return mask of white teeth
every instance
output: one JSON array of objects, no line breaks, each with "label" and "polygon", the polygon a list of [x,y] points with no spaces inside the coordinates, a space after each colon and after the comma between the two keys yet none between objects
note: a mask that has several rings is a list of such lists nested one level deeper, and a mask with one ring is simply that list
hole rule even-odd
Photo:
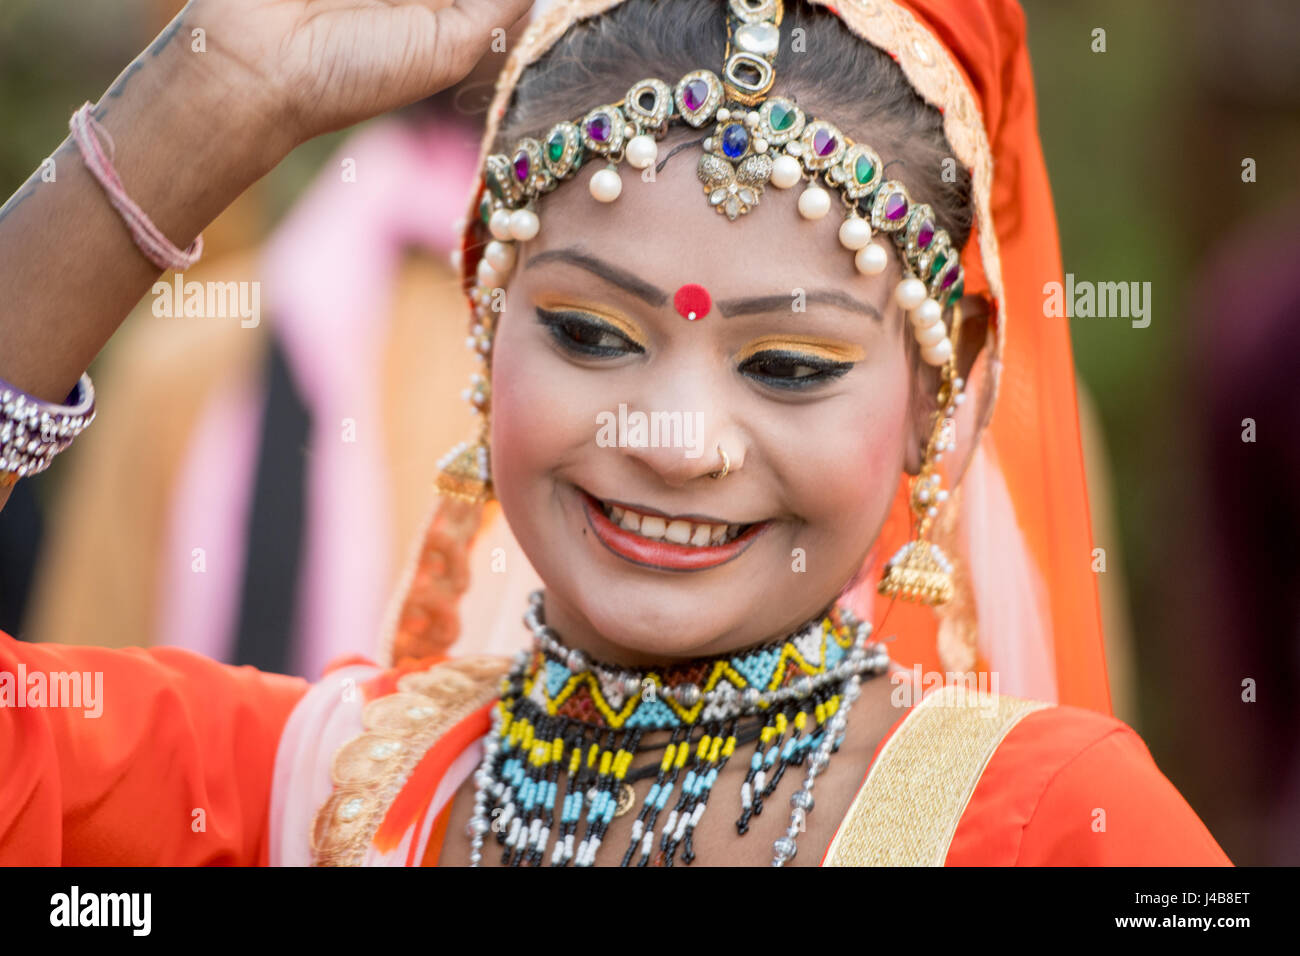
[{"label": "white teeth", "polygon": [[646,515],[642,516],[641,523],[640,532],[642,536],[654,539],[663,539],[667,523],[662,517]]},{"label": "white teeth", "polygon": [[664,533],[664,538],[671,542],[679,544],[687,544],[691,539],[691,523],[684,520],[674,520],[668,524]]},{"label": "white teeth", "polygon": [[719,525],[690,522],[684,519],[666,519],[661,516],[639,514],[614,505],[601,505],[611,522],[627,530],[651,539],[664,540],[678,544],[698,547],[722,545],[737,537],[741,525]]}]

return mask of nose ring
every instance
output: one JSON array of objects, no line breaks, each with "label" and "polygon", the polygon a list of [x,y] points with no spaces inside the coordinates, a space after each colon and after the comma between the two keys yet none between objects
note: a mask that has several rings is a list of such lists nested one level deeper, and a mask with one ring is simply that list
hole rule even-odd
[{"label": "nose ring", "polygon": [[730,467],[730,463],[729,458],[719,443],[717,449],[723,461],[723,468],[719,471],[710,472],[710,477],[716,479],[724,478],[729,473]]}]

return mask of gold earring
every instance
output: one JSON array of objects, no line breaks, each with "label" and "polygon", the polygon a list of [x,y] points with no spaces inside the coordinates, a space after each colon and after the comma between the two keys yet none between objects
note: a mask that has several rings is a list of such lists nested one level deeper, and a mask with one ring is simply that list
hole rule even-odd
[{"label": "gold earring", "polygon": [[917,520],[916,537],[900,548],[887,563],[877,589],[879,594],[931,606],[942,605],[951,600],[954,593],[953,564],[943,549],[928,538],[939,509],[949,498],[949,492],[941,488],[941,477],[935,468],[945,452],[955,450],[955,410],[963,401],[963,380],[956,376],[956,343],[961,321],[960,307],[955,307],[951,337],[953,343],[952,354],[942,367],[937,410],[919,474],[911,482],[910,507]]},{"label": "gold earring", "polygon": [[492,499],[493,493],[491,479],[489,445],[487,439],[486,426],[478,439],[461,442],[445,455],[438,463],[438,472],[435,479],[435,488],[440,494],[474,503],[481,503]]},{"label": "gold earring", "polygon": [[479,284],[471,290],[470,297],[475,318],[466,345],[480,357],[482,372],[471,375],[471,385],[461,393],[479,415],[479,432],[476,438],[459,443],[439,460],[435,488],[440,494],[474,503],[483,503],[494,498],[491,478],[489,413],[491,389],[490,376],[490,359],[497,314],[494,307],[496,289],[490,289]]},{"label": "gold earring", "polygon": [[730,466],[729,458],[719,443],[717,449],[723,460],[723,467],[721,471],[715,471],[710,473],[710,477],[716,479],[724,479],[729,472]]}]

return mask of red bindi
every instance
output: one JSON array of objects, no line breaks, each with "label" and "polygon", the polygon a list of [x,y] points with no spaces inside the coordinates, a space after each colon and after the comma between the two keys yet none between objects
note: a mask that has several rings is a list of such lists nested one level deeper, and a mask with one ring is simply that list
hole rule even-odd
[{"label": "red bindi", "polygon": [[678,289],[673,298],[674,307],[684,318],[693,321],[706,317],[711,308],[711,297],[703,286],[696,284],[685,284]]}]

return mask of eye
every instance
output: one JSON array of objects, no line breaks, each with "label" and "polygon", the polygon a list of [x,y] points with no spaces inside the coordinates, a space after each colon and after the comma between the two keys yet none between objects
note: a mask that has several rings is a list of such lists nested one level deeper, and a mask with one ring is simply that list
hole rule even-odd
[{"label": "eye", "polygon": [[584,313],[551,311],[538,308],[537,313],[539,322],[546,327],[558,345],[570,353],[594,357],[614,357],[629,354],[643,353],[644,349],[612,326]]},{"label": "eye", "polygon": [[740,371],[771,387],[790,390],[806,389],[838,379],[852,369],[855,362],[835,362],[817,358],[798,352],[775,350],[769,350],[754,354],[741,364]]}]

